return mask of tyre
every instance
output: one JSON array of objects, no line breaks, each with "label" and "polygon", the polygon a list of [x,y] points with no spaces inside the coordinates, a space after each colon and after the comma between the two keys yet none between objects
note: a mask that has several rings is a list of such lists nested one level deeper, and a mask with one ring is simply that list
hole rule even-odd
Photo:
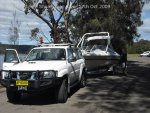
[{"label": "tyre", "polygon": [[80,84],[79,83],[80,88],[82,88],[86,86],[86,74],[87,73],[83,72],[81,77]]},{"label": "tyre", "polygon": [[67,79],[63,79],[62,83],[61,84],[56,91],[56,99],[57,103],[65,103],[67,101],[68,95],[68,90]]},{"label": "tyre", "polygon": [[21,92],[15,91],[8,89],[6,91],[8,100],[11,102],[16,102],[20,100],[21,96]]}]

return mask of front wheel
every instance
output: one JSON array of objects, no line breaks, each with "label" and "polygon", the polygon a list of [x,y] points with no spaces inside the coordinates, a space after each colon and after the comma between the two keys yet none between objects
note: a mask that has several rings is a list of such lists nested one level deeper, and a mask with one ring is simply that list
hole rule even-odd
[{"label": "front wheel", "polygon": [[56,101],[59,103],[65,103],[67,101],[68,95],[68,90],[67,79],[63,79],[63,80],[61,84],[56,91]]},{"label": "front wheel", "polygon": [[10,90],[12,89],[6,89],[7,97],[10,102],[16,102],[20,100],[21,96],[21,92]]}]

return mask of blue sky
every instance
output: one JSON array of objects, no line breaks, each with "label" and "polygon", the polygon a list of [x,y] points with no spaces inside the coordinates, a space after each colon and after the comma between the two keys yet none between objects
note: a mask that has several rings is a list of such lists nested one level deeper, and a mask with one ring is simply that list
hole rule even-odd
[{"label": "blue sky", "polygon": [[[37,44],[37,42],[29,38],[30,36],[30,29],[32,29],[36,27],[40,28],[44,33],[47,37],[51,37],[49,35],[49,28],[43,21],[38,18],[33,14],[24,15],[24,4],[20,1],[22,0],[1,0],[0,3],[0,42],[5,43],[10,43],[9,40],[9,29],[11,25],[11,23],[10,23],[13,18],[13,12],[16,11],[18,20],[21,21],[20,33],[19,44],[24,44],[33,45]],[[144,6],[142,13],[142,19],[144,23],[141,27],[138,28],[138,30],[141,35],[140,39],[146,39],[150,40],[150,3],[149,3],[145,5]],[[46,41],[46,39],[43,40]]]},{"label": "blue sky", "polygon": [[143,8],[142,15],[143,25],[138,28],[138,30],[141,35],[140,39],[145,39],[150,40],[150,2],[146,4],[145,4]]},{"label": "blue sky", "polygon": [[[40,28],[43,33],[48,37],[50,37],[49,34],[49,27],[41,20],[33,14],[30,13],[27,15],[24,14],[24,4],[20,1],[22,0],[1,0],[0,3],[0,42],[2,42],[4,44],[9,44],[9,29],[11,25],[11,20],[13,20],[13,14],[16,10],[16,16],[19,21],[21,21],[20,32],[19,44],[21,44],[34,45],[38,43],[34,40],[32,40],[28,37],[30,37],[30,29],[32,29],[36,27]],[[47,40],[45,39],[44,39],[45,41]]]}]

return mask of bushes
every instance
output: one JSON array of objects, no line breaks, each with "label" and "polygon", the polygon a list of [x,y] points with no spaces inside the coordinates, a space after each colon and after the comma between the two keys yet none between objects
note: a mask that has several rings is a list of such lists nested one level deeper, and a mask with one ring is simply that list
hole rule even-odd
[{"label": "bushes", "polygon": [[141,39],[140,41],[134,43],[132,46],[128,47],[128,53],[133,54],[139,54],[144,52],[145,51],[150,51],[150,41]]}]

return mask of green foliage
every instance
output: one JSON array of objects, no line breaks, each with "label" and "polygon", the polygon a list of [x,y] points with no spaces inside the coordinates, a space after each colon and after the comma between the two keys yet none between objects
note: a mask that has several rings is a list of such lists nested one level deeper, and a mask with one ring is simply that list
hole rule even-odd
[{"label": "green foliage", "polygon": [[38,36],[39,31],[39,28],[33,28],[35,29],[31,29],[31,37],[29,37],[33,40],[34,39],[35,40],[39,40],[37,34]]},{"label": "green foliage", "polygon": [[[34,14],[45,22],[50,28],[50,34],[56,43],[60,41],[62,32],[61,33],[58,31],[64,31],[66,39],[70,36],[69,31],[72,32],[73,37],[75,38],[76,36],[81,37],[84,33],[89,32],[97,32],[106,31],[110,33],[112,35],[117,38],[121,38],[125,40],[129,43],[132,43],[135,38],[140,36],[137,31],[137,27],[142,25],[141,17],[141,13],[143,5],[143,0],[44,0],[38,1],[35,3],[33,3],[33,0],[22,0],[25,5],[25,13],[27,14],[30,12],[34,13]],[[63,29],[66,29],[64,30],[58,30],[62,27],[60,23],[64,23]],[[60,17],[54,16],[56,12],[60,14]],[[73,26],[74,29],[70,28]]]},{"label": "green foliage", "polygon": [[[61,33],[58,31],[62,31],[63,30],[58,30],[62,27],[60,23],[63,21],[64,23],[66,38],[67,40],[68,36],[66,35],[70,34],[68,32],[69,27],[69,23],[71,12],[72,10],[76,9],[77,1],[79,0],[21,0],[24,4],[25,5],[24,9],[25,14],[32,13],[34,14],[44,22],[47,24],[50,29],[50,35],[52,39],[53,37],[54,43],[60,43],[61,41]],[[55,16],[56,13],[59,16]],[[35,34],[34,32],[33,35]]]},{"label": "green foliage", "polygon": [[140,41],[136,42],[131,46],[128,47],[128,53],[132,53],[133,54],[138,53],[139,54],[144,52],[145,51],[150,51],[150,41],[141,39]]},{"label": "green foliage", "polygon": [[[141,25],[142,25],[141,17],[141,13],[143,5],[143,4],[142,0],[123,0],[125,1],[117,0],[105,0],[105,2],[100,0],[101,1],[91,0],[83,0],[78,2],[83,7],[75,17],[76,23],[75,24],[76,28],[82,33],[84,33],[80,35],[82,35],[86,32],[94,32],[107,31],[112,35],[115,37],[125,39],[128,43],[132,43],[133,39],[140,36],[137,32],[137,27]],[[91,8],[93,6],[94,8]],[[95,8],[96,6],[98,7],[96,8]]]}]

